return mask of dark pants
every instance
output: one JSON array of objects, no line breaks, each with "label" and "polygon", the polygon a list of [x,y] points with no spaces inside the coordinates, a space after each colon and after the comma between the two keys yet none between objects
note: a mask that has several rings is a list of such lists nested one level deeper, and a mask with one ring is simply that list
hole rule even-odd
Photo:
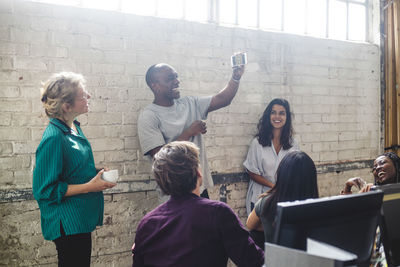
[{"label": "dark pants", "polygon": [[62,226],[60,224],[61,232],[61,237],[52,241],[55,243],[58,254],[58,267],[90,267],[91,252],[92,242],[91,237],[91,233],[84,233],[72,235],[66,235]]}]

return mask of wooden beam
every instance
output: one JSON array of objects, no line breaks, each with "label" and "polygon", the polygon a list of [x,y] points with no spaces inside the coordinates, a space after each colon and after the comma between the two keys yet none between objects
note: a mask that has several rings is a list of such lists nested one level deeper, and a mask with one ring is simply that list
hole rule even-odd
[{"label": "wooden beam", "polygon": [[392,5],[389,5],[386,10],[387,16],[387,38],[386,43],[387,47],[386,52],[386,91],[385,98],[386,108],[385,106],[386,112],[386,116],[385,147],[389,147],[393,145],[394,134],[393,129],[397,129],[397,126],[395,126],[395,122],[393,119],[393,87],[394,81],[393,83],[394,78],[393,71],[394,73],[393,64],[394,55],[393,46],[393,12]]},{"label": "wooden beam", "polygon": [[400,144],[400,120],[399,122],[400,107],[399,103],[400,103],[399,87],[400,75],[400,46],[399,48],[400,42],[400,7],[397,1],[395,1],[392,6],[393,10],[394,24],[393,22],[394,30],[393,28],[394,36],[394,59],[395,67],[394,65],[395,74],[395,78],[393,86],[394,94],[394,103],[396,107],[393,111],[394,112],[393,116],[396,122],[396,129],[395,133],[396,137],[395,140],[397,145]]}]

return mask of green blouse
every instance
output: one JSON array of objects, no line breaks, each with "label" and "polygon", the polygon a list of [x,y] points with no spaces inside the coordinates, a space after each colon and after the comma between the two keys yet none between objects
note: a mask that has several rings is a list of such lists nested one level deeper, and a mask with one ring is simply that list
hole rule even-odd
[{"label": "green blouse", "polygon": [[78,133],[74,133],[65,123],[60,120],[52,118],[44,133],[36,152],[36,164],[33,174],[33,194],[38,203],[41,214],[41,224],[43,236],[47,240],[53,240],[61,236],[60,229],[61,222],[66,235],[92,232],[98,225],[102,225],[104,208],[103,192],[94,192],[66,197],[65,196],[69,184],[83,184],[89,181],[97,174],[92,151],[90,144],[84,135],[77,121],[74,121]]}]

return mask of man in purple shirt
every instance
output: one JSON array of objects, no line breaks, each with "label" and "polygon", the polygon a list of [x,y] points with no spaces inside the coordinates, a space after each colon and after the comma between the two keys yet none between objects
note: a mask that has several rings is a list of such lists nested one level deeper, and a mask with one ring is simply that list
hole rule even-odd
[{"label": "man in purple shirt", "polygon": [[180,267],[197,266],[206,267],[226,267],[228,257],[238,266],[262,266],[264,262],[264,253],[253,241],[237,217],[229,206],[224,203],[200,197],[200,187],[202,183],[202,175],[199,169],[199,149],[195,144],[185,141],[177,141],[164,145],[154,157],[153,170],[156,181],[165,194],[172,196],[169,200],[144,216],[137,229],[133,251],[133,267],[145,266]]}]

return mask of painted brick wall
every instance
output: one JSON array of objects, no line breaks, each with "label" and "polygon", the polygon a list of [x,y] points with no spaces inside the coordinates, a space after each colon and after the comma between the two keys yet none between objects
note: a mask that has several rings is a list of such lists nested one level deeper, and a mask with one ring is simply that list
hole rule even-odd
[{"label": "painted brick wall", "polygon": [[[145,84],[144,73],[151,64],[167,61],[177,69],[181,82],[181,95],[208,95],[217,93],[227,82],[231,74],[229,59],[234,51],[247,51],[249,63],[237,95],[230,107],[211,113],[208,118],[208,131],[205,138],[210,165],[214,174],[243,172],[242,164],[260,116],[268,102],[275,97],[284,97],[291,103],[297,140],[301,148],[308,153],[319,166],[332,165],[334,171],[319,167],[319,188],[322,196],[337,194],[346,178],[354,176],[362,176],[371,180],[367,164],[358,164],[355,168],[346,169],[347,163],[367,162],[380,153],[380,132],[379,47],[369,44],[336,41],[253,30],[229,28],[212,25],[50,5],[12,0],[1,0],[0,6],[0,189],[3,193],[0,226],[0,266],[55,266],[56,252],[52,243],[44,241],[41,235],[39,213],[36,201],[19,199],[12,196],[30,191],[35,158],[34,153],[48,120],[45,116],[39,100],[40,81],[45,81],[53,72],[72,71],[81,73],[87,78],[87,89],[92,95],[89,113],[79,117],[84,131],[93,146],[96,164],[118,169],[121,176],[119,185],[106,195],[104,226],[94,232],[93,266],[129,266],[131,262],[129,251],[138,222],[144,214],[156,206],[157,201],[149,171],[150,165],[140,154],[137,133],[137,118],[140,110],[152,101],[152,94]],[[216,185],[210,192],[211,198],[224,200],[245,220],[244,198],[248,187],[245,180]]]}]

